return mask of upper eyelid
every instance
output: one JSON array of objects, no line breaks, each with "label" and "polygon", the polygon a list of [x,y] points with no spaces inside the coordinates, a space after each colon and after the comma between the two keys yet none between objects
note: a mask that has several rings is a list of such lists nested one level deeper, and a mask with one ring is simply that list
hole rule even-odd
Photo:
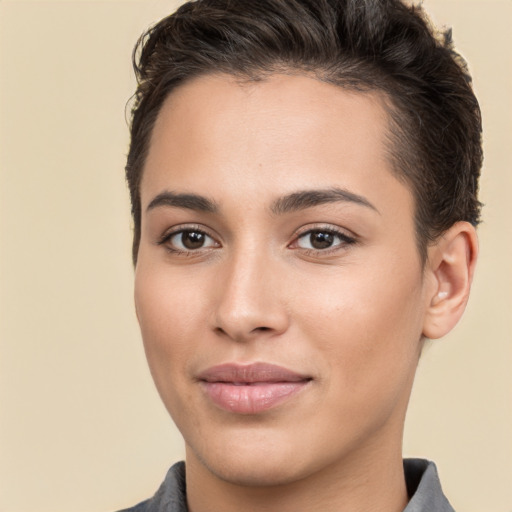
[{"label": "upper eyelid", "polygon": [[172,235],[180,232],[187,231],[196,231],[201,232],[210,236],[215,237],[212,234],[210,229],[200,224],[179,224],[169,228],[165,230],[163,236]]},{"label": "upper eyelid", "polygon": [[295,234],[295,239],[300,237],[316,231],[326,231],[334,233],[349,238],[353,238],[355,239],[359,237],[355,233],[348,229],[326,223],[326,224],[318,223],[320,224],[311,224],[298,229]]}]

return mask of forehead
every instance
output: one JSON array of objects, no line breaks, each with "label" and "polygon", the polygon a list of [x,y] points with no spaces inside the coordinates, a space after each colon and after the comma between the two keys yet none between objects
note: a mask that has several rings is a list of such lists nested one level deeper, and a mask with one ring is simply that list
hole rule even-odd
[{"label": "forehead", "polygon": [[[244,138],[269,146],[279,145],[283,148],[285,142],[281,136],[277,141],[274,136],[289,133],[288,144],[305,136],[310,140],[312,145],[322,139],[328,144],[336,133],[344,129],[350,130],[354,141],[362,142],[367,138],[378,144],[377,150],[382,149],[387,129],[388,117],[384,107],[384,94],[377,92],[355,92],[303,75],[274,75],[260,81],[242,81],[228,74],[201,76],[178,87],[168,96],[161,109],[153,130],[151,145],[162,143],[169,144],[169,137],[192,136],[197,147],[206,147],[213,151],[228,138],[235,140]],[[349,148],[347,136],[337,142],[346,152]],[[354,156],[356,148],[352,147],[349,156]]]},{"label": "forehead", "polygon": [[164,102],[154,127],[142,183],[142,202],[147,204],[151,197],[167,188],[194,191],[199,188],[222,195],[236,186],[238,193],[265,192],[288,193],[298,189],[317,187],[340,186],[362,195],[384,195],[390,187],[399,185],[392,172],[388,148],[388,116],[382,94],[350,91],[305,75],[274,75],[257,82],[242,82],[231,76],[209,75],[200,77],[177,88]]}]

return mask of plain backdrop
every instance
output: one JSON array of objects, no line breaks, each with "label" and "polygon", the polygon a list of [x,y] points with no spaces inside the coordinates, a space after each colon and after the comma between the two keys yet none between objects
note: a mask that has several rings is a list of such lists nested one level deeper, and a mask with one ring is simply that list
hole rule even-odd
[{"label": "plain backdrop", "polygon": [[[128,138],[124,106],[135,88],[130,61],[133,44],[145,28],[174,9],[178,2],[147,0],[48,1],[0,0],[0,409],[0,512],[101,512],[132,505],[154,493],[169,466],[184,455],[181,439],[159,400],[147,369],[132,303],[132,271],[130,257],[131,220],[123,171]],[[406,426],[404,454],[436,460],[446,493],[457,510],[468,512],[512,512],[512,337],[511,333],[512,301],[512,33],[512,2],[508,0],[425,0],[425,6],[438,24],[452,26],[457,46],[469,62],[484,115],[485,161],[480,196],[485,205],[483,225],[479,228],[481,257],[468,310],[462,322],[449,337],[431,344],[421,360]]]}]

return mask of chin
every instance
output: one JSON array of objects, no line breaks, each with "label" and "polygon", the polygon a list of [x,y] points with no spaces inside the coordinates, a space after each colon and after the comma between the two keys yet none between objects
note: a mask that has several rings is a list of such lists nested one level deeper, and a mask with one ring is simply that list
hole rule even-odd
[{"label": "chin", "polygon": [[234,485],[246,487],[268,487],[285,485],[301,479],[303,476],[295,463],[291,459],[284,460],[280,457],[273,456],[257,457],[241,460],[240,458],[229,455],[219,459],[203,461],[204,466],[214,475],[218,478],[224,481]]},{"label": "chin", "polygon": [[233,467],[228,465],[217,468],[207,468],[220,479],[231,484],[244,487],[267,487],[284,485],[296,480],[292,475],[287,474],[287,468],[281,466],[277,467],[273,466],[257,467],[244,465],[240,467],[237,465]]},{"label": "chin", "polygon": [[319,463],[317,468],[314,462],[315,456],[305,450],[303,440],[298,443],[290,433],[277,433],[271,429],[264,429],[260,428],[252,432],[229,433],[226,437],[221,434],[196,446],[187,445],[187,463],[192,460],[197,461],[213,475],[218,478],[234,485],[249,487],[269,487],[290,484],[314,473],[323,465]]}]

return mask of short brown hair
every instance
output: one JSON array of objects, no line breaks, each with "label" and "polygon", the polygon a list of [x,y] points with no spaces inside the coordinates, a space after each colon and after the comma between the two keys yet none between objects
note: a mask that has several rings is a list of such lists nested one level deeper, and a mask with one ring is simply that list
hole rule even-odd
[{"label": "short brown hair", "polygon": [[188,2],[142,35],[134,49],[134,67],[138,81],[132,112],[131,139],[126,168],[134,222],[133,259],[136,264],[140,235],[141,209],[139,188],[154,124],[164,101],[175,87],[195,77],[212,73],[225,73],[247,80],[260,80],[273,73],[302,72],[312,74],[319,79],[348,89],[364,91],[379,90],[387,94],[390,125],[390,156],[396,175],[410,186],[415,198],[415,222],[419,252],[425,261],[427,245],[460,219],[478,225],[481,206],[477,198],[478,180],[482,163],[481,126],[480,110],[465,63],[453,48],[450,31],[436,33],[421,8],[407,5],[398,0],[197,0]]}]

